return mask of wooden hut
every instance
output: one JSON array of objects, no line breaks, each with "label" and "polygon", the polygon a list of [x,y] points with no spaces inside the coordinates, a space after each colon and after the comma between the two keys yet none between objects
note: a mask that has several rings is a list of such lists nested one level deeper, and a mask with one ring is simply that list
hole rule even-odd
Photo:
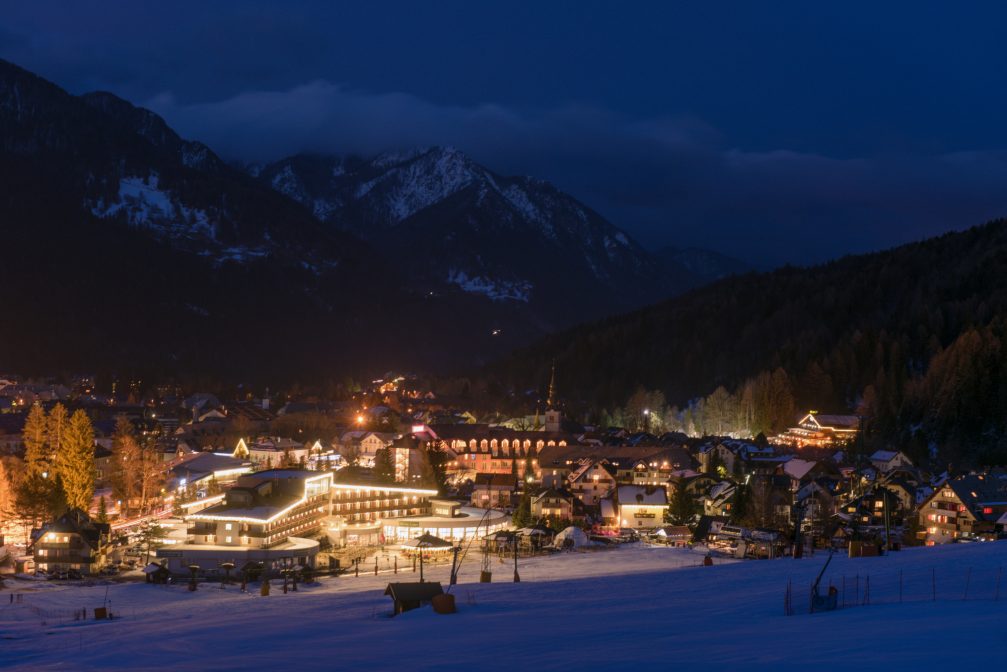
[{"label": "wooden hut", "polygon": [[392,597],[395,615],[429,604],[436,596],[444,593],[440,582],[402,582],[398,583],[389,583],[384,594]]}]

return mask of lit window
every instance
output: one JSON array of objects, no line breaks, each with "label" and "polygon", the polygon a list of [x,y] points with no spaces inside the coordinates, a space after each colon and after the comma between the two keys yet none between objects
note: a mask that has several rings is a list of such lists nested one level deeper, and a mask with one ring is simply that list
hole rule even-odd
[{"label": "lit window", "polygon": [[226,523],[225,526],[225,530],[229,531],[232,530],[232,524],[230,523]]},{"label": "lit window", "polygon": [[226,539],[226,543],[232,543],[232,538],[231,536],[227,536]]}]

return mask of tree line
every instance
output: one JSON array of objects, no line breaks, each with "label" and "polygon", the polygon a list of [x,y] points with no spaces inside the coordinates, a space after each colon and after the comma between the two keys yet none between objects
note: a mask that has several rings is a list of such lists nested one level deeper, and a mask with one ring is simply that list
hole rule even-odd
[{"label": "tree line", "polygon": [[[798,412],[814,408],[824,413],[853,413],[864,417],[864,448],[895,447],[941,465],[976,466],[1007,463],[1007,219],[880,253],[845,258],[813,268],[786,268],[728,279],[654,306],[558,334],[485,370],[481,386],[504,399],[535,381],[547,380],[554,365],[560,390],[572,407],[588,413],[605,408],[611,423],[636,428],[661,421],[666,428],[678,425],[702,434],[775,432],[793,423]],[[644,397],[659,391],[677,413],[653,413],[660,405]],[[652,412],[641,415],[641,402]]]}]

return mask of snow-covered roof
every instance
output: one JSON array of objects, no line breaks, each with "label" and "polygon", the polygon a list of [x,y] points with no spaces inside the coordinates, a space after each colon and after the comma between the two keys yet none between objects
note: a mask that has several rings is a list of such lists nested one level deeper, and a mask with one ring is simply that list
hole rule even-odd
[{"label": "snow-covered roof", "polygon": [[644,486],[628,485],[622,485],[617,488],[617,499],[620,505],[647,505],[662,506],[667,505],[667,491],[662,487],[649,488]]},{"label": "snow-covered roof", "polygon": [[805,460],[798,458],[794,458],[785,462],[783,467],[785,472],[794,479],[801,480],[816,466],[817,462]]},{"label": "snow-covered roof", "polygon": [[887,462],[893,459],[899,454],[898,451],[878,450],[870,456],[870,461],[876,461]]}]

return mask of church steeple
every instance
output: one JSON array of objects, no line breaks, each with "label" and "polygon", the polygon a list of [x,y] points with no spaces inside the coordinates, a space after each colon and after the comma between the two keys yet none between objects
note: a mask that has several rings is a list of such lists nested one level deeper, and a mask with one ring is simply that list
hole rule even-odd
[{"label": "church steeple", "polygon": [[551,375],[548,389],[547,404],[547,410],[552,410],[555,406],[555,364],[553,363],[551,370]]},{"label": "church steeple", "polygon": [[548,432],[557,432],[561,431],[562,425],[562,414],[556,406],[555,389],[555,364],[552,365],[550,381],[548,390],[547,403],[545,415],[545,430]]}]

